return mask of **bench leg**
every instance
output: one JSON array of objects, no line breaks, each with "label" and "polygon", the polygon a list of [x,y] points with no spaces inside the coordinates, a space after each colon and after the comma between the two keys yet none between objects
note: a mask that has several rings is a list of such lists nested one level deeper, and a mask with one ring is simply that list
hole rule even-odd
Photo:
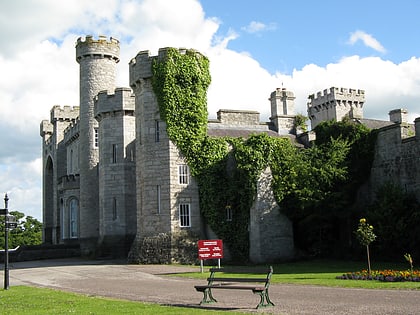
[{"label": "bench leg", "polygon": [[212,296],[212,292],[210,288],[203,290],[203,295],[204,295],[202,300],[199,305],[206,304],[217,302],[217,300]]},{"label": "bench leg", "polygon": [[274,306],[274,305],[271,301],[269,297],[268,290],[264,290],[266,291],[257,291],[253,293],[258,293],[260,296],[260,301],[256,308],[259,309],[257,308],[263,307]]}]

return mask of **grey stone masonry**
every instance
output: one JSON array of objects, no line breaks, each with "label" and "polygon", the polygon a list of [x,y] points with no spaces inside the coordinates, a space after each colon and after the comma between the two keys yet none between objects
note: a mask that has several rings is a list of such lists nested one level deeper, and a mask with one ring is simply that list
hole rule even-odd
[{"label": "grey stone masonry", "polygon": [[95,97],[95,117],[99,123],[99,129],[98,133],[99,143],[99,237],[98,245],[99,256],[112,256],[117,257],[126,256],[136,231],[136,205],[135,172],[134,147],[130,146],[135,141],[135,119],[134,115],[135,97],[130,88],[116,88],[113,95],[104,90]]},{"label": "grey stone masonry", "polygon": [[407,123],[407,121],[408,111],[405,109],[394,109],[389,112],[390,121],[396,123]]},{"label": "grey stone masonry", "polygon": [[275,262],[275,261],[288,260],[294,257],[294,247],[292,222],[287,217],[281,213],[279,208],[275,200],[271,186],[272,176],[271,171],[268,167],[260,176],[257,185],[257,195],[250,211],[249,238],[250,245],[249,252],[250,261],[254,263]]},{"label": "grey stone masonry", "polygon": [[312,130],[321,122],[330,120],[341,121],[343,117],[347,116],[351,118],[363,118],[363,107],[365,100],[365,90],[360,90],[343,88],[331,87],[330,89],[326,89],[322,92],[317,92],[316,96],[312,94],[308,96],[309,101],[307,105],[308,116],[311,121]]},{"label": "grey stone masonry", "polygon": [[[144,261],[146,257],[140,257],[144,251],[140,248],[146,244],[143,239],[157,236],[158,234],[163,233],[171,238],[173,244],[181,231],[189,231],[185,235],[199,235],[201,228],[198,194],[198,186],[190,175],[186,183],[179,183],[178,168],[186,164],[175,145],[170,141],[166,132],[166,125],[160,116],[158,103],[151,84],[152,70],[152,60],[156,58],[163,60],[166,56],[167,49],[159,49],[158,56],[150,56],[148,51],[142,51],[130,63],[130,84],[136,96],[136,177],[137,199],[137,235],[132,247],[130,256],[133,261]],[[181,226],[179,208],[188,207],[190,215],[189,226]],[[178,256],[176,248],[172,248],[169,260],[173,260]]]},{"label": "grey stone masonry", "polygon": [[41,124],[41,135],[43,138],[43,169],[47,170],[43,180],[43,239],[45,243],[59,243],[61,238],[61,219],[60,212],[56,211],[60,206],[60,201],[57,187],[63,177],[67,175],[67,171],[66,167],[67,161],[67,154],[65,146],[63,145],[64,131],[78,119],[79,107],[64,106],[63,108],[57,105],[50,110],[50,121],[43,121]]},{"label": "grey stone masonry", "polygon": [[370,186],[372,200],[375,196],[375,192],[384,184],[390,182],[402,187],[407,192],[413,192],[419,201],[420,199],[420,118],[416,118],[414,127],[404,122],[398,123],[379,129],[375,151],[375,155],[371,171]]},{"label": "grey stone masonry", "polygon": [[271,113],[270,122],[274,125],[273,130],[282,135],[292,134],[296,134],[295,121],[296,116],[295,113],[295,106],[294,102],[295,98],[293,91],[289,91],[285,88],[278,88],[272,92],[269,99],[271,106]]},{"label": "grey stone masonry", "polygon": [[80,66],[80,133],[85,136],[80,138],[80,172],[84,175],[80,177],[80,233],[81,253],[86,256],[91,255],[95,255],[96,244],[99,236],[99,207],[98,174],[97,168],[98,160],[98,150],[95,146],[95,129],[99,126],[94,117],[94,97],[101,91],[111,91],[115,90],[116,63],[119,62],[119,41],[112,38],[109,40],[105,37],[101,36],[96,40],[90,36],[86,36],[85,40],[78,38],[76,45],[76,59]]}]

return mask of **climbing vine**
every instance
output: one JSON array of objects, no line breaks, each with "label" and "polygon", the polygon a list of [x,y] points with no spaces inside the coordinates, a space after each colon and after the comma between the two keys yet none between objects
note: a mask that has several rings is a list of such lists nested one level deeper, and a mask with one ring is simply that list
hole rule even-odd
[{"label": "climbing vine", "polygon": [[[325,190],[319,189],[314,192],[310,187],[319,187],[318,183],[325,183],[345,176],[346,172],[344,168],[340,169],[341,163],[345,158],[347,146],[345,142],[335,141],[333,145],[339,152],[335,155],[328,156],[329,160],[322,160],[316,165],[311,165],[312,157],[318,158],[325,152],[310,150],[299,150],[288,138],[270,137],[265,134],[252,135],[247,139],[227,137],[219,138],[212,138],[207,135],[207,89],[211,81],[209,69],[209,62],[207,58],[194,50],[186,50],[182,52],[173,48],[168,48],[164,58],[155,58],[152,64],[152,85],[158,101],[161,118],[166,121],[168,135],[182,153],[190,167],[192,175],[197,179],[200,197],[200,207],[204,220],[229,247],[233,258],[243,261],[248,259],[249,247],[248,225],[249,221],[249,212],[255,198],[257,180],[262,171],[268,167],[272,169],[273,179],[272,186],[279,204],[292,197],[303,204],[310,199],[321,198]],[[226,219],[227,208],[233,213],[231,221]],[[331,186],[325,184],[325,189]]]}]

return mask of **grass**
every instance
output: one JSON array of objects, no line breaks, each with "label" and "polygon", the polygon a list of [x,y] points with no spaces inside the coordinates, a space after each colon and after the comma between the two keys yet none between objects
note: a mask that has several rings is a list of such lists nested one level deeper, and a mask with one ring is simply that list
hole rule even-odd
[{"label": "grass", "polygon": [[[271,283],[274,284],[288,284],[311,285],[319,285],[333,287],[363,288],[370,289],[420,289],[420,282],[382,282],[374,280],[348,280],[336,279],[337,276],[340,276],[347,272],[361,271],[362,269],[366,269],[366,262],[360,262],[336,261],[328,260],[314,260],[273,265],[274,272]],[[377,270],[391,269],[398,270],[408,270],[408,264],[386,263],[374,263],[371,267]],[[205,280],[209,276],[208,268],[204,268],[204,273],[197,272],[195,273],[179,273],[177,276],[196,278]]]},{"label": "grass", "polygon": [[[49,289],[23,286],[16,286],[6,290],[0,290],[0,309],[1,314],[17,314],[21,315],[52,314],[105,314],[109,315],[114,314],[179,314],[185,315],[206,314],[224,314],[227,312],[192,308],[180,307],[159,305],[157,304],[128,301],[97,297]],[[244,314],[234,312],[231,314]]]}]

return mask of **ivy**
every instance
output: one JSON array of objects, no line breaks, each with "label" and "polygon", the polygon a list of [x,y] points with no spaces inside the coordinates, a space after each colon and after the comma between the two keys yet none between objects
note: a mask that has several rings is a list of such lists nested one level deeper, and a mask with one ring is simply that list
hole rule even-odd
[{"label": "ivy", "polygon": [[[173,48],[167,48],[165,58],[154,58],[152,65],[152,86],[158,102],[161,117],[166,123],[168,136],[184,156],[199,187],[201,213],[205,222],[228,246],[234,259],[245,262],[249,255],[249,240],[248,229],[250,210],[255,198],[257,180],[263,170],[270,166],[273,176],[272,186],[278,205],[285,205],[292,200],[296,201],[291,209],[304,208],[306,203],[323,199],[334,181],[346,177],[346,169],[341,166],[348,151],[348,142],[339,140],[333,141],[329,147],[323,146],[308,150],[298,149],[288,138],[270,137],[265,134],[255,134],[246,139],[229,137],[219,138],[212,138],[207,135],[207,89],[211,81],[208,58],[193,50],[187,50],[182,53]],[[226,211],[227,207],[234,213],[231,221],[226,221]]]}]

